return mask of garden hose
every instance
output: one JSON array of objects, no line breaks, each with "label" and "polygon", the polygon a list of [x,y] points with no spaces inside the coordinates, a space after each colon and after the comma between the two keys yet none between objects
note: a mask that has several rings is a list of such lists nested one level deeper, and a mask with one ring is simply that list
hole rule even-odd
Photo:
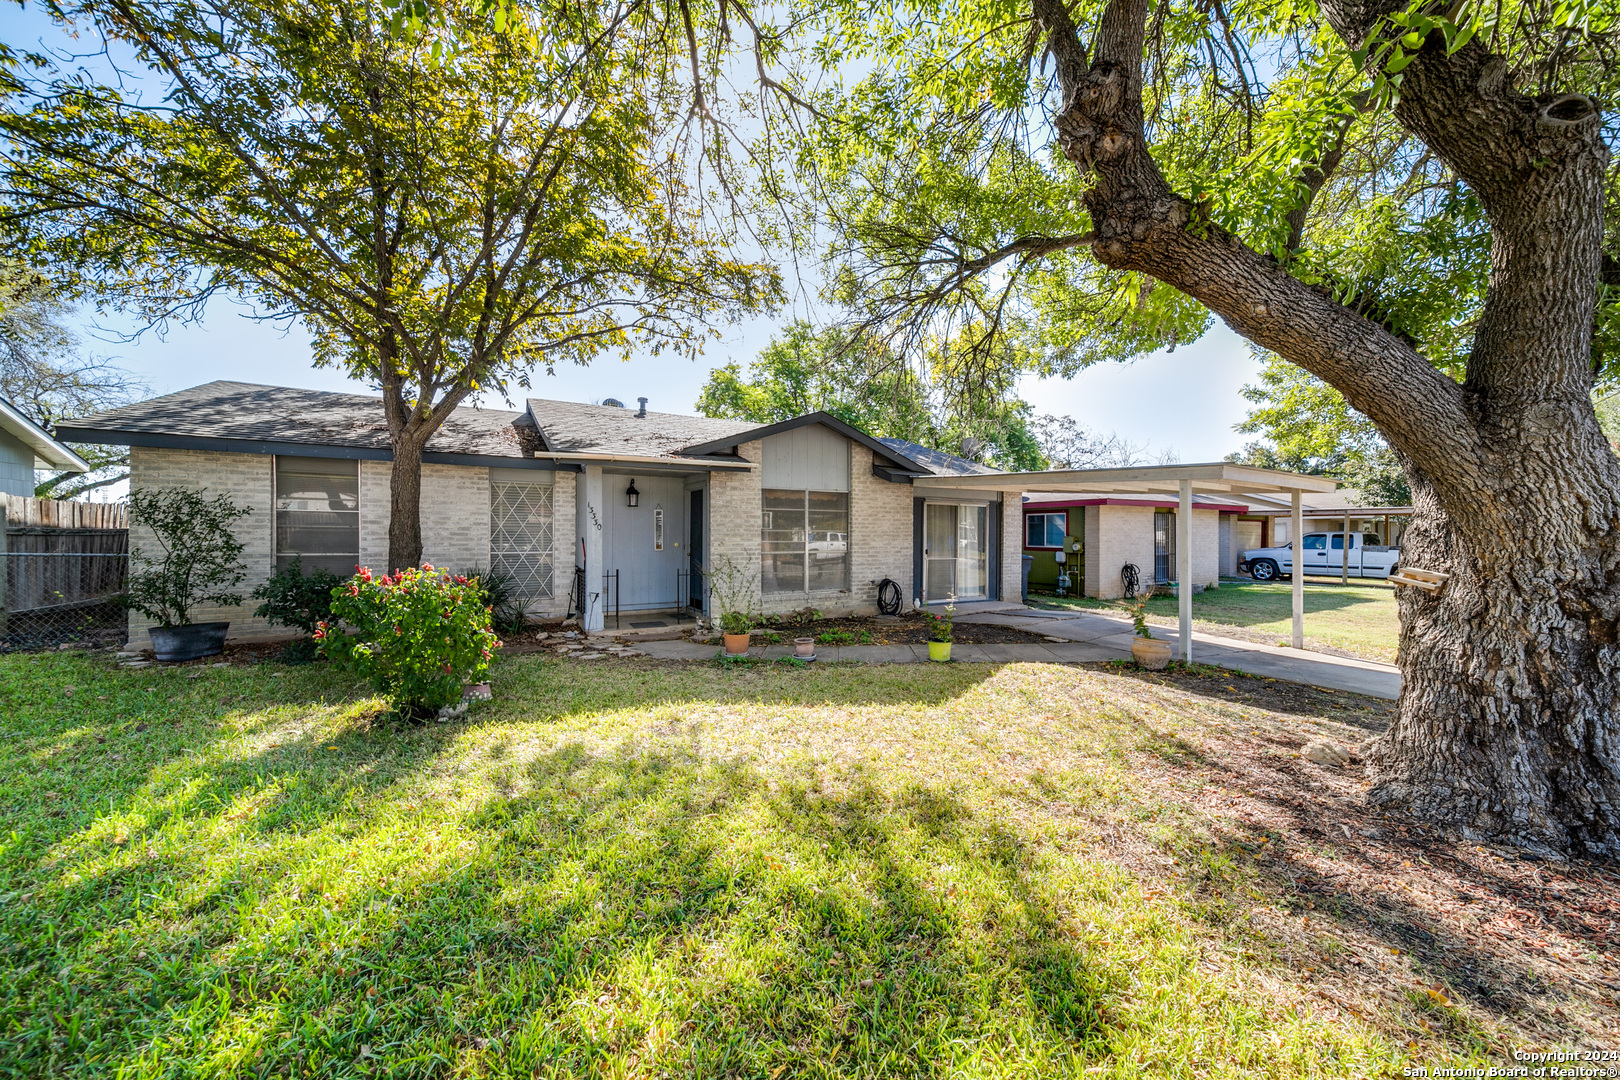
[{"label": "garden hose", "polygon": [[1127,563],[1122,566],[1121,573],[1121,580],[1125,599],[1134,599],[1140,586],[1138,566],[1131,563]]},{"label": "garden hose", "polygon": [[902,594],[898,583],[886,577],[878,584],[877,605],[879,614],[885,616],[896,616],[900,614],[902,603]]}]

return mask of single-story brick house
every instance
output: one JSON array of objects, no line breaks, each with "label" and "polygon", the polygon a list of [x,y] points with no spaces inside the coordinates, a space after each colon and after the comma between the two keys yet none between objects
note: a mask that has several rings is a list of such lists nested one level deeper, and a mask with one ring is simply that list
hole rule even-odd
[{"label": "single-story brick house", "polygon": [[[729,561],[754,580],[757,608],[770,614],[810,607],[829,613],[872,612],[883,580],[899,583],[904,604],[1019,597],[1022,548],[1020,493],[975,486],[975,477],[1006,476],[986,466],[901,440],[874,437],[818,412],[769,426],[646,410],[533,398],[519,411],[458,408],[428,445],[423,464],[421,510],[424,561],[456,569],[493,567],[515,577],[533,615],[559,618],[572,610],[577,570],[584,575],[584,626],[599,629],[607,612],[687,610],[712,614],[703,569]],[[386,566],[391,452],[378,398],[231,382],[215,382],[60,425],[64,439],[131,446],[131,489],[185,487],[227,493],[252,512],[237,523],[248,571],[244,595],[291,557],[342,572]],[[253,616],[250,601],[240,608],[198,611],[194,619],[230,619],[233,640],[281,633]],[[146,619],[131,618],[131,646],[146,645]],[[151,545],[135,526],[132,546]],[[921,477],[932,482],[925,494],[912,486]]]},{"label": "single-story brick house", "polygon": [[[1136,566],[1140,582],[1172,583],[1177,578],[1177,499],[1081,492],[1026,495],[1023,504],[1025,554],[1031,556],[1030,590],[1049,591],[1058,587],[1059,553],[1064,556],[1062,567],[1071,577],[1066,592],[1099,598],[1117,598],[1123,595],[1122,567]],[[1245,504],[1209,495],[1194,495],[1191,531],[1193,585],[1217,587],[1221,576],[1236,572],[1230,560],[1233,520],[1248,511]]]}]

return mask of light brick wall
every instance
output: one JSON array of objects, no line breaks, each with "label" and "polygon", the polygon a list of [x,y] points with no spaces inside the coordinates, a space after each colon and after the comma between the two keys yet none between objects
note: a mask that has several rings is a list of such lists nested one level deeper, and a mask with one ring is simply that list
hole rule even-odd
[{"label": "light brick wall", "polygon": [[1219,587],[1220,561],[1219,512],[1214,510],[1201,510],[1195,509],[1192,514],[1191,534],[1192,544],[1191,568],[1193,585]]},{"label": "light brick wall", "polygon": [[899,585],[903,605],[909,605],[912,588],[913,536],[913,490],[910,484],[891,483],[872,474],[873,456],[870,448],[851,442],[851,542],[852,552],[851,590],[840,604],[822,601],[819,593],[812,603],[823,610],[876,613],[877,583],[888,577]]},{"label": "light brick wall", "polygon": [[[244,546],[243,561],[247,576],[235,591],[244,597],[243,606],[197,607],[190,613],[193,622],[230,621],[230,639],[285,637],[288,632],[250,614],[258,604],[246,596],[274,571],[272,494],[273,488],[273,460],[272,456],[216,452],[135,447],[131,449],[130,483],[132,490],[175,488],[197,490],[209,497],[226,492],[239,506],[248,507],[252,513],[236,522],[233,530]],[[129,648],[149,648],[148,630],[155,622],[132,610],[129,623]],[[162,553],[149,529],[132,522],[130,532],[131,549],[160,557]]]},{"label": "light brick wall", "polygon": [[1022,493],[1007,493],[1002,496],[1000,511],[1002,519],[1000,544],[1001,562],[1001,593],[999,599],[1011,602],[1021,602],[1022,596],[1023,524]]},{"label": "light brick wall", "polygon": [[[420,511],[424,562],[456,570],[488,568],[489,560],[489,468],[424,463],[421,478]],[[388,530],[391,517],[390,484],[391,462],[362,460],[360,489],[361,549],[363,564],[379,572],[394,569],[388,566]]]},{"label": "light brick wall", "polygon": [[1123,594],[1120,576],[1121,567],[1128,562],[1137,565],[1142,584],[1151,583],[1154,563],[1153,532],[1154,508],[1149,506],[1104,505],[1087,508],[1086,595],[1106,599],[1120,598]]}]

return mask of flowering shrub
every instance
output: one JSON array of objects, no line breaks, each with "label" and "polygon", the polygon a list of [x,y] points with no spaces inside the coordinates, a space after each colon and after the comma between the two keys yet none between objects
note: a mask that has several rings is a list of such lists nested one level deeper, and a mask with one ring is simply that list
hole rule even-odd
[{"label": "flowering shrub", "polygon": [[500,642],[490,627],[491,615],[476,581],[445,573],[425,563],[421,569],[407,569],[396,575],[377,578],[367,568],[333,590],[332,618],[357,632],[347,637],[335,623],[318,623],[314,636],[325,655],[335,662],[366,675],[400,713],[413,716],[428,714],[462,699],[463,683],[481,681]]}]

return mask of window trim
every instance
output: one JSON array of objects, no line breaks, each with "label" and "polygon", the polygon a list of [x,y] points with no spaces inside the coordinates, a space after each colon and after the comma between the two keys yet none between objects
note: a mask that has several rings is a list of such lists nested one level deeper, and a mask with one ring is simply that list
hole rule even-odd
[{"label": "window trim", "polygon": [[[352,553],[355,566],[363,565],[363,542],[361,524],[361,491],[360,460],[347,458],[314,458],[303,455],[271,455],[271,480],[270,545],[273,570],[278,573],[283,559],[298,558],[302,567],[307,559],[326,559],[349,556],[351,552],[283,552],[279,546],[280,514],[284,512],[293,513],[309,512],[320,513],[354,513],[356,548]],[[316,460],[345,462],[354,465],[356,508],[352,511],[283,511],[280,507],[280,464],[281,460],[296,461]]]},{"label": "window trim", "polygon": [[1033,511],[1025,513],[1024,544],[1025,550],[1053,551],[1064,550],[1062,541],[1055,545],[1030,545],[1029,540],[1029,522],[1035,518],[1043,518],[1060,517],[1064,519],[1063,530],[1063,536],[1069,535],[1068,531],[1067,510],[1058,511]]}]

